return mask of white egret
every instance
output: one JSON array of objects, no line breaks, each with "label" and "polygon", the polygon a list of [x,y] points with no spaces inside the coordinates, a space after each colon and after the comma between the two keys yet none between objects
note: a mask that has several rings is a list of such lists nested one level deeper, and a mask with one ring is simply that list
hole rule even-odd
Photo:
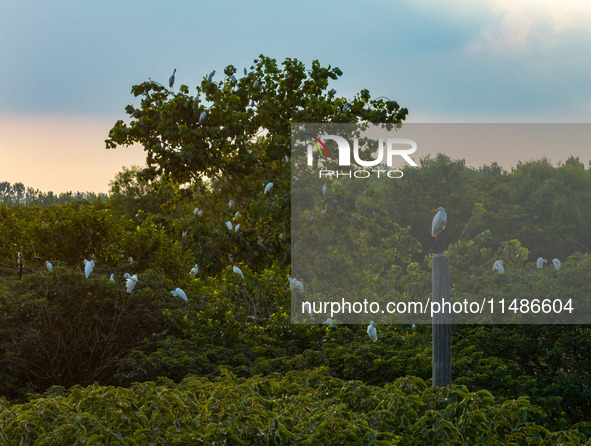
[{"label": "white egret", "polygon": [[349,106],[348,102],[344,104],[343,109],[342,107],[343,112],[347,112],[349,108]]},{"label": "white egret", "polygon": [[377,331],[375,327],[375,325],[376,325],[374,321],[370,321],[370,325],[367,328],[367,333],[374,343],[375,342],[377,341]]},{"label": "white egret", "polygon": [[327,185],[325,182],[322,187],[322,194],[325,195],[327,191]]},{"label": "white egret", "polygon": [[241,270],[236,266],[233,267],[233,272],[239,275],[244,279],[244,276]]},{"label": "white egret", "polygon": [[236,81],[236,76],[235,78],[234,74],[230,75],[229,77],[232,81]]},{"label": "white egret", "polygon": [[173,72],[172,76],[170,76],[169,81],[169,86],[172,90],[173,84],[174,86],[175,79],[176,67]]},{"label": "white egret", "polygon": [[255,81],[253,85],[253,88],[257,88],[259,85],[259,80],[258,79],[256,80]]},{"label": "white egret", "polygon": [[283,233],[280,233],[278,237],[280,238],[278,239],[283,239],[284,235]]},{"label": "white egret", "polygon": [[536,264],[538,269],[544,268],[543,267],[544,263],[547,263],[547,260],[541,257],[540,256],[537,260]]},{"label": "white egret", "polygon": [[216,73],[216,71],[214,70],[209,74],[208,78],[208,82],[209,80],[210,82]]},{"label": "white egret", "polygon": [[18,253],[18,264],[20,265],[22,262],[22,256],[20,250]]},{"label": "white egret", "polygon": [[126,279],[126,289],[127,293],[132,293],[138,281],[138,279],[137,274],[132,276],[131,276],[127,273],[126,272],[124,276]]},{"label": "white egret", "polygon": [[198,264],[195,264],[193,268],[190,270],[190,274],[192,277],[196,277],[197,274],[199,269]]},{"label": "white egret", "polygon": [[237,224],[234,229],[236,233],[239,229],[240,227],[240,224]]},{"label": "white egret", "polygon": [[232,222],[228,221],[225,224],[229,231],[230,229],[230,232],[233,228]]},{"label": "white egret", "polygon": [[200,211],[199,208],[196,207],[194,210],[194,215],[197,216]]},{"label": "white egret", "polygon": [[500,274],[504,273],[503,260],[496,260],[493,265],[492,269],[495,270],[497,270]]},{"label": "white egret", "polygon": [[245,76],[248,75],[248,72],[245,66],[243,71]]},{"label": "white egret", "polygon": [[294,278],[290,278],[292,277],[288,278],[288,282],[290,283],[290,289],[294,290],[292,289],[298,290],[303,293],[304,291],[304,287],[302,282]]},{"label": "white egret", "polygon": [[557,259],[555,257],[552,262],[554,266],[557,271],[559,270],[561,266],[561,262]]},{"label": "white egret", "polygon": [[232,208],[234,206],[235,202],[233,200],[229,200],[228,204],[229,208]]},{"label": "white egret", "polygon": [[329,95],[333,95],[336,94],[336,90],[334,88],[332,89],[328,92]]},{"label": "white egret", "polygon": [[240,213],[238,210],[234,215],[233,219],[234,218],[237,218],[240,214]]},{"label": "white egret", "polygon": [[289,156],[287,155],[285,155],[284,159],[287,164],[289,161]]},{"label": "white egret", "polygon": [[436,249],[437,251],[438,240],[439,242],[438,235],[445,229],[447,221],[447,215],[443,207],[438,207],[430,212],[437,212],[433,219],[432,224],[432,235],[436,240]]},{"label": "white egret", "polygon": [[205,111],[203,111],[200,115],[199,119],[199,123],[202,123],[205,119],[207,116],[207,112]]},{"label": "white egret", "polygon": [[182,237],[183,239],[187,237],[188,232],[186,231],[182,233]]},{"label": "white egret", "polygon": [[88,279],[94,268],[95,264],[94,260],[89,261],[85,259],[84,261],[85,269],[85,275],[87,279]]},{"label": "white egret", "polygon": [[133,264],[134,259],[132,259],[134,258],[130,256],[128,260],[130,264]]},{"label": "white egret", "polygon": [[111,274],[110,277],[109,281],[110,280],[112,282],[116,281],[114,279],[114,274]]},{"label": "white egret", "polygon": [[335,326],[335,324],[332,318],[329,317],[323,324],[328,324],[330,328],[336,327]]},{"label": "white egret", "polygon": [[264,194],[266,194],[270,191],[273,186],[273,182],[269,182],[265,187],[264,192]]},{"label": "white egret", "polygon": [[53,268],[52,264],[48,261],[46,261],[46,267],[49,272],[51,272]]},{"label": "white egret", "polygon": [[178,297],[179,297],[185,301],[186,302],[188,302],[187,296],[183,290],[177,287],[176,289],[170,292],[173,296]]}]

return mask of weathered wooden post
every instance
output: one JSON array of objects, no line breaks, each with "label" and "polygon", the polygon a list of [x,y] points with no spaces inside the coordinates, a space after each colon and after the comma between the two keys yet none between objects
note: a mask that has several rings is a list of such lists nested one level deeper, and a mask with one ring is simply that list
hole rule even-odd
[{"label": "weathered wooden post", "polygon": [[452,384],[451,355],[451,328],[449,307],[444,308],[442,304],[444,299],[450,304],[450,258],[445,254],[437,254],[433,257],[432,268],[432,300],[436,308],[439,307],[439,312],[433,315],[432,322],[432,383],[433,387],[444,387]]}]

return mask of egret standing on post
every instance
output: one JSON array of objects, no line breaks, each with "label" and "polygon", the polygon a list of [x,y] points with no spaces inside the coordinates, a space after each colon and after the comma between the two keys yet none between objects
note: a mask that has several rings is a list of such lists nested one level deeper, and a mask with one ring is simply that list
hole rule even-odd
[{"label": "egret standing on post", "polygon": [[436,252],[438,245],[439,238],[438,240],[438,235],[445,229],[447,221],[447,215],[443,207],[438,207],[430,212],[437,212],[433,219],[432,224],[432,235],[436,240]]},{"label": "egret standing on post", "polygon": [[175,79],[176,67],[173,72],[172,76],[170,76],[169,81],[169,85],[170,89],[172,89],[175,81]]}]

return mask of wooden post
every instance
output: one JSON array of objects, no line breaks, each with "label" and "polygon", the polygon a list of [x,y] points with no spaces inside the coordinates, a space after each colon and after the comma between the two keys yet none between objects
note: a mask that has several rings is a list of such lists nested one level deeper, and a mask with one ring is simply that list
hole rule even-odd
[{"label": "wooden post", "polygon": [[[441,311],[433,315],[432,322],[432,383],[433,387],[444,387],[452,384],[451,355],[451,334],[450,311]],[[441,304],[443,300],[451,304],[450,297],[450,258],[445,254],[437,254],[433,257],[432,268],[432,302]],[[445,310],[441,306],[439,310]]]}]

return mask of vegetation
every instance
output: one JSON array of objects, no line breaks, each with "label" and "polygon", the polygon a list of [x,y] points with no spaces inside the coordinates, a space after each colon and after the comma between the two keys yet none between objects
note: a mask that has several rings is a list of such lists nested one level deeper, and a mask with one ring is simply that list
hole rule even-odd
[{"label": "vegetation", "polygon": [[[131,121],[115,123],[107,141],[109,149],[140,141],[147,153],[148,167],[125,169],[113,181],[109,197],[45,206],[0,204],[0,437],[3,444],[519,444],[587,444],[591,439],[591,332],[586,325],[454,325],[452,346],[454,387],[431,389],[431,326],[378,325],[378,342],[372,343],[362,325],[295,325],[290,323],[290,214],[289,121],[402,123],[407,111],[392,100],[372,99],[366,89],[349,102],[328,89],[341,70],[314,63],[309,71],[299,61],[287,59],[280,68],[274,60],[260,56],[246,76],[233,81],[234,67],[227,67],[222,81],[203,79],[192,97],[184,84],[176,95],[153,81],[132,88],[141,103],[127,108]],[[573,157],[557,167],[544,160],[522,163],[509,173],[492,164],[475,170],[443,155],[422,158],[420,169],[407,169],[386,195],[383,182],[367,183],[362,193],[329,189],[330,205],[322,216],[330,229],[347,208],[359,216],[359,227],[381,228],[373,246],[383,251],[384,274],[355,277],[371,288],[389,279],[400,297],[409,299],[430,293],[430,210],[442,204],[451,216],[444,240],[452,263],[453,297],[554,296],[589,297],[590,245],[591,171]],[[537,256],[562,259],[561,270],[532,268]],[[125,291],[123,273],[138,274],[138,284],[131,295]],[[358,231],[340,238],[355,244],[361,256],[372,256],[356,238]],[[83,260],[94,256],[97,265],[88,280],[84,277]],[[498,257],[506,263],[503,277],[490,268]],[[178,286],[187,293],[188,303],[169,293]],[[24,272],[19,279],[18,251],[24,259]],[[227,230],[226,221],[241,225],[239,230]],[[195,278],[188,273],[196,263],[200,268]],[[275,183],[270,194],[263,193],[266,183]],[[245,278],[232,271],[238,265]],[[318,214],[326,203],[317,201]]]}]

